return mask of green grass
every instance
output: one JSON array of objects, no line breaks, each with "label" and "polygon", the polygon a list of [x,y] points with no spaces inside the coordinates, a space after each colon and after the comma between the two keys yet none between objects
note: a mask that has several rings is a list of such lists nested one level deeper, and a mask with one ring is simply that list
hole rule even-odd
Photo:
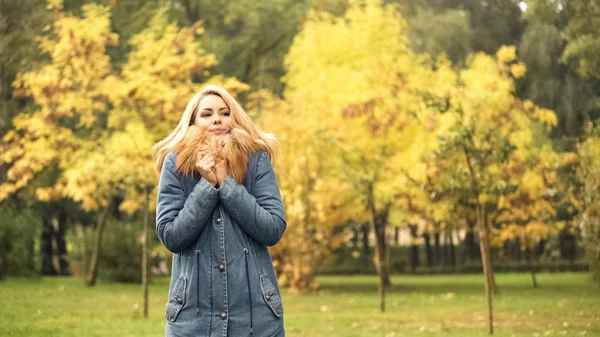
[{"label": "green grass", "polygon": [[[482,276],[472,275],[440,276],[396,276],[392,278],[393,287],[388,291],[386,313],[380,313],[376,276],[331,276],[318,278],[322,288],[318,294],[308,295],[284,294],[285,324],[288,337],[431,336],[483,336],[487,335],[485,302]],[[90,289],[83,287],[83,280],[78,278],[52,278],[30,279],[10,278],[0,282],[0,337],[74,337],[95,336],[116,337],[139,336],[164,336],[164,311],[168,287],[168,279],[155,280],[150,289],[150,319],[142,319],[142,294],[140,285],[100,284]],[[494,299],[496,336],[600,336],[600,287],[591,284],[589,275],[582,273],[542,274],[538,276],[541,288],[532,289],[529,274],[500,274],[496,277],[501,293]]]}]

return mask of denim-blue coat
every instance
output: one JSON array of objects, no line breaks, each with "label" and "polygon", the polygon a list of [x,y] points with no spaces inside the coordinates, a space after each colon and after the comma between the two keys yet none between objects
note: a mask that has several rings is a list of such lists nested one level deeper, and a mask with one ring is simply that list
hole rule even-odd
[{"label": "denim-blue coat", "polygon": [[169,153],[163,163],[158,190],[156,217],[156,232],[159,240],[174,254],[166,315],[166,337],[197,337],[284,336],[283,309],[280,291],[267,246],[275,245],[281,238],[287,226],[283,204],[277,180],[268,154],[262,150],[250,155],[247,174],[243,185],[238,184],[229,176],[217,190],[198,174],[190,179],[182,176],[175,170],[176,152]]}]

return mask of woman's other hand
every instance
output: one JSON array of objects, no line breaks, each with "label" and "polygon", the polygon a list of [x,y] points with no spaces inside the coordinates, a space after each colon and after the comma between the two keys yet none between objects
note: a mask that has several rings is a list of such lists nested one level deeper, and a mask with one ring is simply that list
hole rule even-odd
[{"label": "woman's other hand", "polygon": [[227,164],[226,160],[222,160],[215,164],[215,172],[218,185],[218,186],[222,186],[221,185],[227,176],[228,175],[228,171]]},{"label": "woman's other hand", "polygon": [[209,154],[203,156],[199,153],[197,153],[196,166],[201,176],[205,179],[214,187],[216,187],[218,182],[214,171],[215,167],[215,162],[213,156]]}]

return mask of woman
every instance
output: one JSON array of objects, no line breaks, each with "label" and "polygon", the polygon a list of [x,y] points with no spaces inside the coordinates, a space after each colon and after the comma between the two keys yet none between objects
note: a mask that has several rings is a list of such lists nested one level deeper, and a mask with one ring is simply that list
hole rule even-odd
[{"label": "woman", "polygon": [[[287,226],[281,197],[277,181],[271,162],[280,146],[275,137],[258,129],[235,99],[225,90],[216,86],[208,86],[192,98],[188,104],[179,124],[169,136],[155,145],[156,166],[160,174],[158,193],[156,227],[157,236],[167,249],[174,253],[166,316],[166,336],[186,337],[191,336],[284,336],[283,309],[277,281],[267,246],[275,245],[279,241]],[[215,152],[190,150],[190,144],[200,144],[197,137],[205,137],[204,145],[227,138],[237,151],[244,153],[246,161],[218,157]],[[240,182],[231,177],[244,173]]]}]

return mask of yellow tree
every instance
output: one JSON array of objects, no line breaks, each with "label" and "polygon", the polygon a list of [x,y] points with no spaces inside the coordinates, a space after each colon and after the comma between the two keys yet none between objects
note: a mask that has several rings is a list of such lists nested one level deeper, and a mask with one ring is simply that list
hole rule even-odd
[{"label": "yellow tree", "polygon": [[[375,261],[380,279],[381,310],[385,309],[384,292],[389,282],[389,263],[385,233],[394,203],[407,185],[403,169],[418,175],[416,164],[422,152],[436,140],[428,122],[435,118],[435,110],[422,103],[422,92],[438,79],[448,82],[437,76],[427,65],[427,59],[416,55],[409,49],[406,24],[395,7],[376,0],[364,1],[352,1],[343,18],[337,18],[324,12],[313,12],[296,38],[286,59],[287,75],[283,78],[287,85],[285,99],[302,118],[302,124],[306,125],[316,146],[313,151],[322,155],[315,165],[332,164],[330,170],[353,189],[353,194],[358,195],[376,236],[376,250]],[[333,139],[336,143],[317,142],[323,139]]]},{"label": "yellow tree", "polygon": [[[427,258],[430,265],[441,264],[443,259],[449,258],[453,266],[455,262],[455,256],[452,235],[454,230],[458,228],[457,224],[461,221],[460,207],[457,207],[456,202],[439,184],[443,170],[439,167],[440,163],[433,160],[424,160],[416,165],[421,173],[416,179],[408,172],[404,173],[410,182],[398,202],[401,208],[409,211],[411,215],[408,220],[413,241],[416,237],[417,225],[423,225],[423,235],[426,239]],[[445,233],[445,238],[451,247],[450,256],[445,256],[440,250],[440,236]],[[435,249],[433,255],[427,244],[431,233],[433,233]],[[413,270],[418,262],[415,257],[410,256]]]},{"label": "yellow tree", "polygon": [[521,250],[525,252],[532,278],[533,286],[538,287],[533,258],[533,248],[540,242],[556,232],[563,224],[556,221],[556,211],[552,200],[555,194],[555,187],[557,176],[557,172],[561,164],[561,156],[555,152],[549,144],[539,147],[532,145],[525,149],[521,149],[526,157],[513,157],[508,165],[494,173],[499,178],[517,187],[515,191],[495,198],[497,203],[495,209],[490,210],[490,224],[496,226],[493,242],[500,247],[508,240],[518,239]]},{"label": "yellow tree", "polygon": [[[201,20],[189,27],[178,27],[177,23],[168,21],[166,8],[157,12],[146,29],[136,35],[129,41],[132,50],[121,73],[113,73],[105,82],[110,101],[113,105],[107,123],[110,128],[123,129],[127,123],[132,121],[141,122],[154,139],[160,140],[173,130],[191,97],[207,83],[219,85],[225,88],[234,95],[241,91],[249,90],[249,86],[231,78],[226,78],[221,75],[211,76],[211,67],[217,63],[215,56],[204,51],[198,37],[204,33]],[[202,78],[206,81],[198,84],[193,78]]]},{"label": "yellow tree", "polygon": [[295,107],[286,101],[275,98],[267,92],[261,91],[250,96],[249,105],[249,113],[258,118],[259,123],[264,129],[277,135],[282,145],[282,157],[276,168],[286,212],[288,227],[281,243],[271,249],[274,257],[281,285],[286,286],[293,292],[305,292],[315,290],[318,285],[315,281],[316,271],[321,261],[336,247],[341,243],[341,234],[336,232],[335,227],[344,223],[349,219],[362,220],[359,203],[348,183],[340,179],[334,168],[338,167],[339,159],[336,148],[338,141],[335,134],[327,132],[321,123],[322,118],[311,118],[302,112],[303,107]]},{"label": "yellow tree", "polygon": [[[166,135],[175,125],[188,100],[201,86],[192,81],[193,76],[209,76],[208,70],[215,62],[214,56],[205,53],[195,39],[202,31],[200,24],[182,29],[167,22],[164,10],[157,14],[147,29],[130,40],[134,48],[122,72],[112,71],[105,48],[108,43],[116,43],[117,35],[110,32],[109,8],[89,4],[83,7],[83,19],[60,12],[60,1],[51,1],[57,17],[51,36],[41,39],[41,48],[50,55],[50,63],[39,71],[19,75],[16,85],[22,95],[31,96],[40,109],[34,112],[25,112],[14,119],[15,129],[6,136],[7,145],[3,149],[2,161],[11,164],[8,182],[0,186],[0,197],[4,197],[27,184],[35,174],[50,164],[56,164],[62,171],[55,184],[37,190],[37,196],[41,200],[69,197],[81,203],[83,209],[99,211],[95,244],[86,283],[93,286],[96,278],[102,235],[111,201],[118,195],[126,199],[119,207],[129,211],[142,210],[145,219],[143,268],[144,280],[146,275],[147,240],[151,192],[157,178],[152,168],[151,145]],[[235,80],[218,76],[208,79],[235,92],[248,87]],[[144,292],[147,297],[147,282],[144,281]]]},{"label": "yellow tree", "polygon": [[[126,184],[123,174],[128,166],[120,164],[119,152],[114,149],[119,145],[105,130],[107,126],[104,122],[110,115],[109,97],[112,87],[110,60],[105,51],[106,45],[117,43],[117,35],[110,32],[109,8],[95,5],[83,6],[83,19],[59,12],[62,5],[54,0],[50,6],[55,11],[56,21],[49,37],[41,38],[40,48],[50,55],[50,63],[39,70],[19,75],[15,85],[22,95],[31,96],[40,109],[32,113],[24,112],[14,119],[15,129],[7,135],[7,149],[2,159],[12,164],[10,172],[15,178],[2,186],[4,196],[27,184],[35,173],[50,165],[58,166],[61,172],[55,184],[37,189],[38,200],[47,201],[67,197],[79,202],[85,210],[99,211],[95,242],[86,283],[91,286],[95,283],[103,229],[108,215],[110,203],[114,196],[122,193]],[[152,141],[135,151],[138,155],[145,156],[147,161],[151,162],[149,151]],[[135,177],[149,177],[138,172]],[[134,143],[130,140],[120,145]],[[141,169],[145,165],[133,165]]]},{"label": "yellow tree", "polygon": [[107,123],[110,130],[119,131],[112,134],[108,141],[112,149],[111,153],[115,158],[113,164],[123,182],[119,194],[126,197],[120,208],[130,212],[141,211],[144,219],[144,228],[142,238],[142,284],[144,296],[144,316],[148,317],[148,268],[149,214],[154,206],[149,200],[155,197],[153,193],[157,178],[154,173],[151,146],[163,138],[175,127],[190,98],[201,89],[202,84],[193,82],[194,77],[206,77],[208,83],[221,85],[234,94],[242,90],[247,90],[248,86],[234,79],[221,76],[210,77],[210,68],[217,63],[214,55],[205,53],[197,37],[205,32],[200,21],[189,27],[179,28],[175,22],[168,22],[166,8],[158,11],[150,21],[149,26],[130,40],[132,50],[122,72],[115,73],[106,80],[108,95],[113,107],[110,112]]},{"label": "yellow tree", "polygon": [[[154,190],[158,176],[152,163],[152,154],[150,150],[155,140],[141,123],[129,122],[124,130],[115,130],[110,135],[93,154],[89,153],[87,168],[95,168],[98,174],[92,182],[102,186],[109,186],[113,195],[120,195],[124,201],[119,205],[120,209],[130,213],[138,211],[143,215],[143,233],[141,238],[142,248],[142,284],[144,300],[144,317],[148,316],[148,277],[149,227],[150,223],[149,215],[154,209],[154,204],[149,201],[155,197]],[[92,260],[90,275],[96,275],[98,266],[99,245],[96,258]],[[72,172],[67,171],[66,176],[70,173],[77,175],[88,170],[81,167],[73,167]],[[99,228],[97,232],[101,236],[103,231]],[[97,157],[96,153],[101,154],[104,158]],[[68,190],[77,190],[77,188],[68,188]],[[88,197],[94,198],[92,194]]]},{"label": "yellow tree", "polygon": [[[100,137],[97,128],[99,123],[97,117],[106,111],[107,103],[102,84],[111,71],[110,59],[105,53],[106,45],[117,44],[117,36],[110,32],[109,12],[107,8],[92,4],[83,7],[83,19],[61,14],[60,2],[53,7],[57,18],[49,34],[40,38],[40,49],[49,55],[50,63],[35,71],[18,74],[14,84],[16,95],[32,98],[37,107],[30,111],[24,111],[13,120],[14,128],[5,135],[0,158],[0,162],[10,165],[6,182],[0,185],[0,199],[4,199],[10,194],[27,185],[34,176],[46,168],[55,165],[63,169],[70,166],[73,159],[72,154],[85,146],[78,140],[82,135],[91,140]],[[38,197],[44,200],[60,197],[60,192],[51,193],[47,190],[39,190]]]},{"label": "yellow tree", "polygon": [[[108,108],[103,82],[111,72],[110,60],[106,53],[106,46],[117,44],[117,35],[110,32],[109,9],[93,4],[82,7],[83,17],[79,18],[60,12],[62,3],[58,1],[52,1],[47,5],[54,13],[56,18],[47,35],[39,38],[41,50],[49,56],[49,63],[35,71],[19,74],[14,84],[16,94],[25,97],[31,97],[37,107],[30,111],[24,111],[13,119],[14,129],[8,132],[4,139],[6,143],[2,148],[1,162],[9,164],[8,180],[0,186],[0,199],[6,198],[10,194],[30,183],[33,177],[48,168],[61,172],[75,166],[81,159],[79,154],[83,151],[93,151],[96,142],[102,138],[102,120]],[[51,182],[50,185],[39,187],[36,191],[37,199],[43,201],[57,200],[69,196],[69,192]],[[97,194],[96,200],[84,204],[84,209],[95,210],[102,206],[107,210],[108,197],[105,190],[92,188]],[[106,211],[98,219],[99,225],[106,220]]]},{"label": "yellow tree", "polygon": [[[458,81],[449,93],[450,100],[449,113],[455,121],[448,131],[440,135],[440,146],[434,153],[437,160],[443,163],[445,170],[442,184],[446,190],[451,191],[457,201],[468,201],[466,206],[474,208],[479,237],[488,306],[489,334],[493,333],[492,294],[495,290],[495,285],[490,256],[490,234],[489,221],[490,211],[494,210],[499,197],[508,195],[517,189],[511,177],[511,168],[524,167],[522,163],[531,158],[533,151],[532,131],[534,122],[538,121],[548,127],[556,125],[556,118],[553,112],[545,109],[538,108],[529,101],[521,101],[513,96],[514,88],[513,78],[523,76],[526,66],[516,61],[516,52],[514,47],[501,47],[495,58],[484,54],[478,54],[471,58],[467,68],[459,72]],[[524,172],[520,172],[517,179],[521,179]]]}]

